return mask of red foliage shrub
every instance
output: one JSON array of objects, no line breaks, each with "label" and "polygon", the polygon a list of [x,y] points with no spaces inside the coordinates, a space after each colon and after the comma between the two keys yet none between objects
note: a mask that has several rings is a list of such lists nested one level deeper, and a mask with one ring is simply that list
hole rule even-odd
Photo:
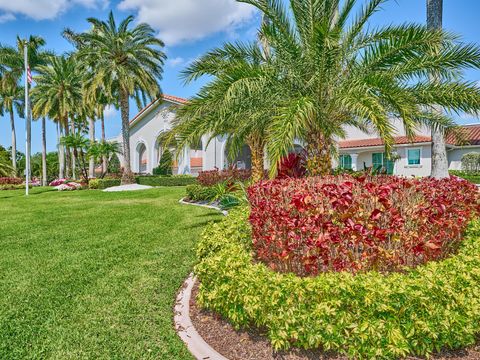
[{"label": "red foliage shrub", "polygon": [[23,183],[23,179],[11,177],[0,177],[0,185],[19,185]]},{"label": "red foliage shrub", "polygon": [[200,185],[207,186],[211,186],[226,181],[231,182],[248,180],[251,176],[251,170],[247,170],[239,169],[232,167],[221,171],[217,169],[216,170],[204,171],[199,172],[197,180]]},{"label": "red foliage shrub", "polygon": [[412,267],[429,261],[441,259],[456,251],[469,220],[480,211],[479,191],[475,185],[455,177],[441,180],[429,179],[407,179],[389,176],[379,176],[373,177],[330,176],[312,178],[277,180],[261,182],[248,189],[251,206],[250,220],[253,232],[253,244],[257,259],[282,272],[293,272],[301,276],[312,275],[327,271],[342,271],[357,272],[375,270],[383,272],[400,271],[406,266]]},{"label": "red foliage shrub", "polygon": [[294,178],[299,178],[305,176],[306,172],[306,155],[303,151],[299,153],[290,153],[280,161],[277,174],[277,179]]}]

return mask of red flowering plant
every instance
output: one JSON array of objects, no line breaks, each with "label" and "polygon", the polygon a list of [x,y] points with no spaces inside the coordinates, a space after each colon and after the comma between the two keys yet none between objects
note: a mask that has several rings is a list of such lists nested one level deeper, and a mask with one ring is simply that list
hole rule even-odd
[{"label": "red flowering plant", "polygon": [[279,163],[277,177],[277,179],[294,178],[300,178],[306,175],[306,153],[303,151],[298,153],[297,152],[293,152],[284,157]]},{"label": "red flowering plant", "polygon": [[253,245],[256,258],[278,271],[295,273],[301,276],[315,275],[327,271],[346,271],[354,273],[372,270],[383,272],[398,271],[434,260],[442,259],[456,251],[468,222],[480,212],[479,192],[476,186],[458,178],[438,180],[428,178],[418,179],[408,179],[389,176],[356,177],[346,175],[265,181],[254,185],[247,190],[251,206],[250,221],[252,228]]},{"label": "red flowering plant", "polygon": [[0,185],[19,185],[23,183],[23,179],[12,177],[0,177]]}]

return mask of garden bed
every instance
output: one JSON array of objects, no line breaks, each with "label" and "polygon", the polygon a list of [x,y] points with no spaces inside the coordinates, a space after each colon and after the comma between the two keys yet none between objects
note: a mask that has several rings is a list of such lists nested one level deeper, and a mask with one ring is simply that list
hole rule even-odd
[{"label": "garden bed", "polygon": [[[190,304],[190,318],[196,330],[207,343],[214,349],[230,360],[274,360],[278,359],[287,360],[346,360],[349,358],[333,353],[326,353],[320,350],[301,350],[297,349],[288,351],[282,351],[276,352],[272,347],[267,337],[266,332],[253,328],[245,329],[237,331],[229,322],[213,312],[201,308],[195,300],[198,294],[198,280],[193,288]],[[440,360],[476,360],[480,359],[480,344],[467,349],[452,351],[444,351],[431,357],[431,359]],[[407,357],[408,360],[421,359],[416,357]]]}]

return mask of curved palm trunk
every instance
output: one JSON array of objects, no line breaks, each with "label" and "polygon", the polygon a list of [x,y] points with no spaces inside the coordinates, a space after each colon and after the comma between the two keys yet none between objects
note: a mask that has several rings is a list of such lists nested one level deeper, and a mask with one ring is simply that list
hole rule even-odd
[{"label": "curved palm trunk", "polygon": [[261,137],[262,136],[254,135],[248,139],[247,144],[249,147],[251,152],[252,170],[252,178],[253,182],[257,182],[263,179],[265,174],[264,167],[264,149],[265,145]]},{"label": "curved palm trunk", "polygon": [[[92,145],[95,141],[95,127],[93,117],[89,119],[89,134],[90,144]],[[95,175],[95,159],[92,157],[90,157],[89,162],[89,177],[94,179]]]},{"label": "curved palm trunk", "polygon": [[12,145],[11,146],[12,166],[16,174],[17,169],[16,154],[16,133],[15,128],[14,113],[12,108],[10,112],[11,132],[11,137],[12,137],[11,141]]},{"label": "curved palm trunk", "polygon": [[41,133],[42,131],[42,186],[47,186],[47,162],[46,157],[47,153],[46,146],[46,121],[45,117],[42,117],[41,124],[42,128]]},{"label": "curved palm trunk", "polygon": [[[105,126],[104,113],[102,109],[101,116],[101,139],[102,143],[105,143],[106,139],[105,132]],[[108,163],[107,158],[108,157],[104,156],[102,158],[102,176],[106,174],[108,169]]]},{"label": "curved palm trunk", "polygon": [[59,178],[64,178],[65,176],[65,159],[64,146],[60,144],[61,134],[61,126],[59,121],[57,121],[57,149],[58,153],[59,169]]},{"label": "curved palm trunk", "polygon": [[330,139],[328,139],[322,134],[312,134],[308,142],[306,150],[307,152],[307,171],[309,176],[318,176],[327,175],[331,173],[332,169],[331,148],[331,144]]},{"label": "curved palm trunk", "polygon": [[[448,168],[448,162],[445,143],[444,132],[442,129],[433,129],[431,130],[432,144],[432,167],[431,176],[438,179],[449,177]],[[442,29],[443,0],[427,0],[427,27],[431,29]],[[437,80],[433,75],[430,80],[435,81]],[[435,109],[434,111],[441,113],[441,109]]]},{"label": "curved palm trunk", "polygon": [[124,184],[130,184],[135,183],[135,179],[134,175],[131,170],[130,155],[130,145],[129,122],[129,97],[126,91],[122,90],[120,96],[120,103],[122,123],[122,143],[124,162],[123,167],[123,171],[121,183]]}]

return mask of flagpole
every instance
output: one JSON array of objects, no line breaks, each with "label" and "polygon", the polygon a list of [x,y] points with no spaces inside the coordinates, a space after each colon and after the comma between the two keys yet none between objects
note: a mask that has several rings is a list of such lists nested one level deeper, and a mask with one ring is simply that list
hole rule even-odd
[{"label": "flagpole", "polygon": [[25,184],[26,186],[25,191],[25,195],[28,196],[29,194],[30,167],[30,150],[29,146],[30,136],[29,108],[28,80],[28,51],[27,44],[25,41],[24,48],[24,55],[25,77],[25,119],[26,141],[26,148],[25,155],[26,159],[25,176],[26,177]]}]

